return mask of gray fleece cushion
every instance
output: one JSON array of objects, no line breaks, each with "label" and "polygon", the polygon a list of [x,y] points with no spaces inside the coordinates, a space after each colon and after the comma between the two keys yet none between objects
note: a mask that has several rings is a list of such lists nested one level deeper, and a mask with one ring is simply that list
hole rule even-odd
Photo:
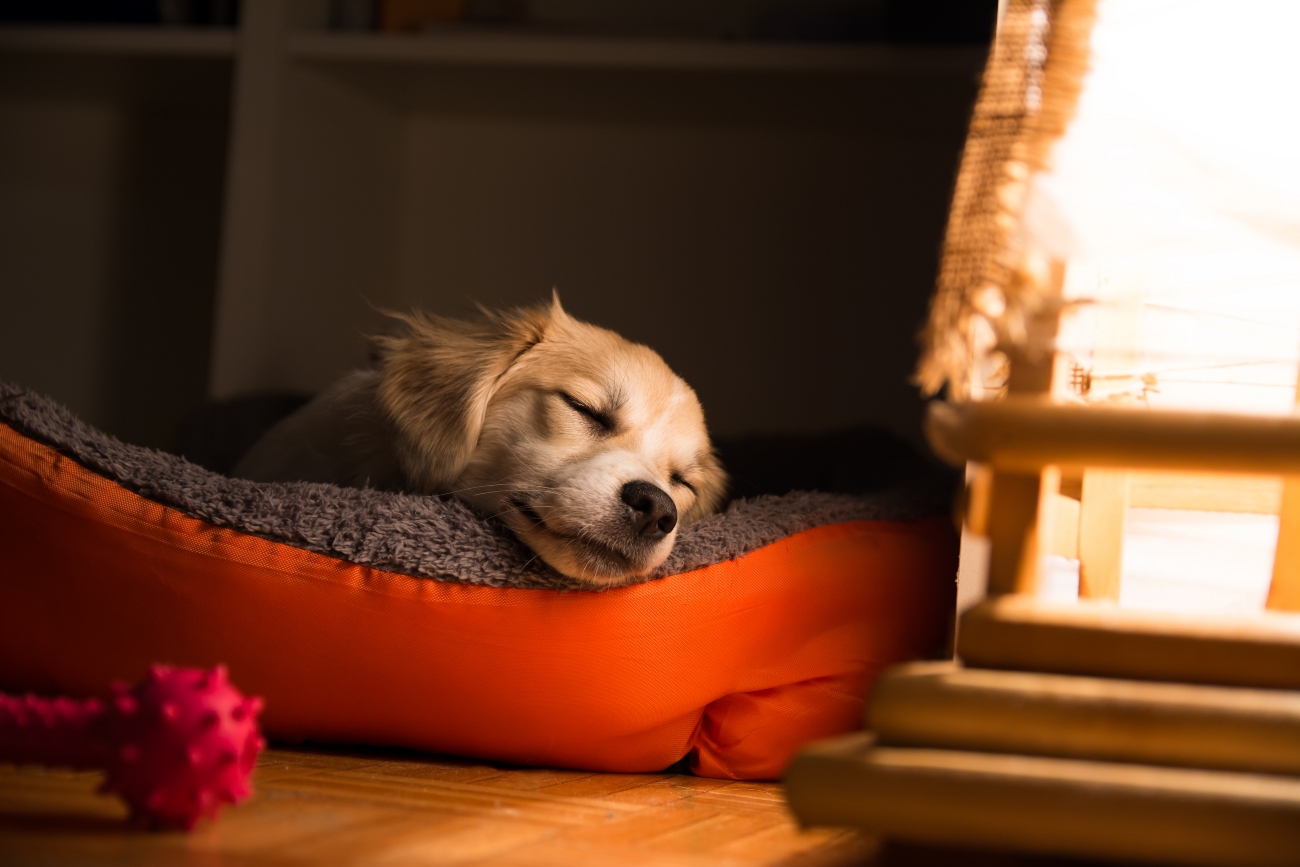
[{"label": "gray fleece cushion", "polygon": [[[17,386],[0,382],[0,420],[28,437],[51,446],[88,469],[144,497],[207,523],[382,570],[446,581],[519,588],[570,588],[576,584],[547,566],[497,522],[480,515],[454,498],[402,494],[313,483],[260,483],[221,476],[169,453],[126,444],[88,425],[54,401]],[[800,492],[732,501],[725,511],[682,528],[671,556],[645,581],[734,559],[792,534],[818,526],[860,520],[909,520],[947,510],[947,492],[924,485],[861,495]]]}]

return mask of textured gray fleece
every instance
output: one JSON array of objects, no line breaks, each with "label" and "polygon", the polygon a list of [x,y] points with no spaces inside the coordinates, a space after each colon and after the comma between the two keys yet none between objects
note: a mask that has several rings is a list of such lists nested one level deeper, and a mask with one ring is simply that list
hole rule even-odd
[{"label": "textured gray fleece", "polygon": [[[211,524],[383,570],[442,580],[497,586],[536,588],[574,588],[575,583],[546,566],[497,522],[486,519],[455,499],[346,488],[316,483],[260,483],[224,477],[168,453],[126,444],[84,423],[56,402],[14,385],[0,382],[0,420],[27,436],[55,447],[83,466],[147,498]],[[879,519],[907,520],[946,510],[943,492],[899,490],[861,496],[807,492],[734,501],[725,511],[682,528],[671,556],[648,580],[739,557],[801,530],[845,521]]]}]

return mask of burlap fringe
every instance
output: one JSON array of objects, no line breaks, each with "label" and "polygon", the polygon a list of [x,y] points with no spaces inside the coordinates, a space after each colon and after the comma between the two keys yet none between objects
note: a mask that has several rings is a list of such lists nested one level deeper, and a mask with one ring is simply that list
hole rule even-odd
[{"label": "burlap fringe", "polygon": [[1087,69],[1089,38],[1095,16],[1095,0],[1009,0],[980,88],[960,166],[943,246],[940,270],[927,324],[922,334],[923,351],[915,379],[928,396],[948,384],[950,398],[964,399],[968,392],[968,374],[975,359],[975,321],[978,316],[988,322],[1004,351],[1025,340],[1025,323],[1051,299],[1052,289],[1021,270],[1025,251],[1017,249],[1017,229],[1030,173],[1045,166],[1052,145],[1064,132],[1073,114]]}]

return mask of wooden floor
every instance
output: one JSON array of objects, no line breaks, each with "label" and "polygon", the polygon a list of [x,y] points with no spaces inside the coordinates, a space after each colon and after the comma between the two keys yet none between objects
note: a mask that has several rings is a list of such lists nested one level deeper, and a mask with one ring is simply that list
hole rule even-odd
[{"label": "wooden floor", "polygon": [[255,798],[189,833],[144,833],[128,829],[120,801],[95,795],[98,774],[0,766],[0,865],[122,864],[127,865],[425,865],[735,865],[803,865],[821,867],[875,864],[875,845],[869,839],[845,830],[798,830],[787,811],[778,784],[719,781],[671,774],[629,775],[494,767],[468,761],[401,753],[272,749],[264,754],[255,773]]}]

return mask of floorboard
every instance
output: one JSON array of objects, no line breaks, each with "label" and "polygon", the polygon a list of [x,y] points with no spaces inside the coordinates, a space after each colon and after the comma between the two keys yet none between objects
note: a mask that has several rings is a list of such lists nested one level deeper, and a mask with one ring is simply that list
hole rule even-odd
[{"label": "floorboard", "polygon": [[254,775],[255,798],[188,833],[144,833],[129,829],[121,802],[95,794],[99,774],[0,765],[0,865],[251,865],[480,865],[676,867],[758,867],[765,864],[804,867],[862,867],[875,864],[875,841],[851,831],[824,829],[800,831],[788,813],[779,784],[720,781],[673,774],[614,774],[500,767],[470,761],[397,752],[296,749],[266,750]]}]

